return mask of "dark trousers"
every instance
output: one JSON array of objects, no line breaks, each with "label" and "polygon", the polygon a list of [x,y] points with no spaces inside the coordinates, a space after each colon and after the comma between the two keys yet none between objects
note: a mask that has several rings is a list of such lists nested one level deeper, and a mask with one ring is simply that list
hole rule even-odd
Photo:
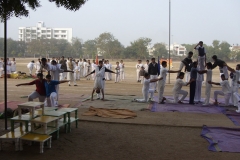
[{"label": "dark trousers", "polygon": [[189,103],[194,103],[195,92],[196,86],[196,81],[192,81],[190,84],[190,96]]}]

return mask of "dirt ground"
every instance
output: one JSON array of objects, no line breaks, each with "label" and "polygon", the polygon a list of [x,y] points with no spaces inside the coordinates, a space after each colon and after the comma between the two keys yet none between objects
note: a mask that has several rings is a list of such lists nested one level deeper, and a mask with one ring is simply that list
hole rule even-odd
[{"label": "dirt ground", "polygon": [[[84,117],[80,115],[88,106],[84,106],[80,111],[79,115],[80,119],[78,129],[72,125],[72,132],[67,134],[61,131],[59,140],[53,140],[51,149],[45,149],[43,154],[39,154],[39,145],[35,144],[32,146],[24,145],[24,150],[20,152],[15,152],[13,143],[8,142],[3,144],[3,151],[0,152],[1,159],[25,159],[67,159],[117,159],[132,159],[185,159],[189,160],[196,159],[240,159],[240,154],[234,153],[219,153],[207,151],[208,142],[200,136],[201,130],[201,125],[222,125],[231,127],[234,126],[225,116],[207,114],[171,113],[161,113],[157,114],[147,111],[136,111],[138,115],[137,119],[123,120],[117,120],[94,117]],[[112,95],[121,95],[127,97],[131,96],[141,97],[141,87],[143,86],[135,81],[135,62],[126,62],[126,81],[116,84],[112,81],[106,81],[106,93]],[[60,89],[60,94],[62,98],[58,103],[63,104],[69,103],[72,106],[79,103],[79,97],[84,96],[88,97],[92,89],[93,81],[87,81],[84,79],[77,81],[78,87],[71,86],[70,88],[67,84],[61,84]],[[25,102],[27,98],[19,98],[27,95],[36,88],[34,86],[26,86],[16,87],[15,84],[32,81],[28,79],[22,80],[8,79],[8,100],[12,100]],[[26,64],[32,59],[17,59],[17,70],[27,72]],[[166,84],[164,95],[171,95],[171,91],[176,75],[171,73],[171,84]],[[0,101],[4,100],[3,91],[3,79],[0,79]],[[104,102],[94,100],[90,105],[104,107]],[[4,126],[4,121],[0,119],[0,134],[5,133]],[[216,68],[214,71],[214,81],[219,81],[219,72]],[[178,68],[179,62],[173,63],[174,69]],[[221,88],[215,86],[212,90],[219,89]],[[203,96],[205,89],[205,85],[202,89]],[[183,89],[189,90],[188,86]],[[232,67],[237,64],[230,64]],[[108,94],[105,98],[108,99]]]}]

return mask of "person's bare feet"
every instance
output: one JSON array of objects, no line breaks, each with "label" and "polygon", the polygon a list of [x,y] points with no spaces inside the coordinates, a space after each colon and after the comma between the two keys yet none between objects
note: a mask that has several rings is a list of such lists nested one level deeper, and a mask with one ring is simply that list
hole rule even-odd
[{"label": "person's bare feet", "polygon": [[212,103],[215,105],[216,105],[220,104],[217,102]]},{"label": "person's bare feet", "polygon": [[178,102],[179,104],[183,104],[184,103],[179,100]]}]

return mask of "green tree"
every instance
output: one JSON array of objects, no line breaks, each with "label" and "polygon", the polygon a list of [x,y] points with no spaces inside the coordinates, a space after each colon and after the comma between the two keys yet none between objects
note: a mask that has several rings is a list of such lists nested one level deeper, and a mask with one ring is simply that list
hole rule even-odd
[{"label": "green tree", "polygon": [[168,50],[166,49],[166,45],[163,43],[156,43],[156,45],[155,43],[153,47],[154,49],[153,53],[155,57],[159,57],[158,56],[161,58],[166,58],[168,55]]},{"label": "green tree", "polygon": [[74,53],[74,57],[79,57],[83,55],[83,51],[82,46],[83,48],[82,40],[76,37],[72,39],[72,47],[74,51],[75,55]]},{"label": "green tree", "polygon": [[[29,9],[35,10],[39,7],[41,6],[40,1],[38,0],[1,0],[0,3],[0,20],[3,22],[6,16],[7,21],[11,16],[20,17],[24,16],[27,17],[29,13],[28,7]],[[80,9],[80,7],[88,0],[49,0],[49,2],[55,3],[57,7],[63,7],[68,10],[72,11],[76,11]]]},{"label": "green tree", "polygon": [[137,53],[136,57],[140,59],[144,58],[146,59],[149,55],[147,48],[148,45],[150,44],[151,40],[150,38],[140,38],[132,42],[131,43],[131,47],[133,50],[133,51]]},{"label": "green tree", "polygon": [[85,41],[83,45],[83,49],[84,57],[89,57],[93,58],[96,57],[97,51],[96,41],[94,40],[88,40],[86,41]]}]

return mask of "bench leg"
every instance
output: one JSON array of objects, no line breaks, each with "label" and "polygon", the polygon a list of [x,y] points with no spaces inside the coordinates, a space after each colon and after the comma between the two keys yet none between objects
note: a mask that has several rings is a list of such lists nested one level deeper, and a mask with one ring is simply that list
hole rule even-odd
[{"label": "bench leg", "polygon": [[19,139],[17,137],[15,140],[15,151],[18,151],[19,149]]},{"label": "bench leg", "polygon": [[51,148],[51,138],[49,138],[48,143],[48,148]]},{"label": "bench leg", "polygon": [[14,129],[14,120],[11,120],[11,130],[13,133]]},{"label": "bench leg", "polygon": [[44,143],[45,142],[40,142],[40,153],[43,153]]},{"label": "bench leg", "polygon": [[76,120],[76,128],[78,128],[78,120]]},{"label": "bench leg", "polygon": [[25,131],[28,132],[28,121],[26,121],[25,124]]},{"label": "bench leg", "polygon": [[2,149],[2,140],[0,140],[0,152]]},{"label": "bench leg", "polygon": [[20,152],[21,151],[23,150],[22,143],[22,139],[20,139],[20,146],[19,144],[20,148]]}]

